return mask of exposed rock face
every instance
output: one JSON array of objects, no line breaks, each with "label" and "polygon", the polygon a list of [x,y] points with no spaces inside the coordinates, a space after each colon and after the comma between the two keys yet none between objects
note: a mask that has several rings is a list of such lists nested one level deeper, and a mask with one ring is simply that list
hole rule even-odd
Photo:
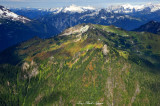
[{"label": "exposed rock face", "polygon": [[85,25],[84,27],[81,27],[80,31],[82,32],[80,33],[84,33],[89,29],[89,25]]},{"label": "exposed rock face", "polygon": [[22,65],[22,70],[25,71],[29,69],[30,65],[26,62]]},{"label": "exposed rock face", "polygon": [[64,31],[60,36],[64,36],[74,34],[78,34],[76,33],[80,34],[84,33],[89,29],[89,25],[84,25],[86,26],[80,25],[82,26],[76,25],[78,26],[72,27]]},{"label": "exposed rock face", "polygon": [[137,95],[141,92],[140,89],[140,87],[138,83],[134,94],[131,100],[131,103],[134,103],[135,100]]},{"label": "exposed rock face", "polygon": [[35,76],[39,73],[37,64],[32,60],[30,64],[26,62],[24,62],[24,64],[22,66],[22,70],[24,74],[23,77],[24,79],[31,78]]},{"label": "exposed rock face", "polygon": [[107,55],[109,53],[108,46],[105,44],[102,49],[104,55]]},{"label": "exposed rock face", "polygon": [[37,64],[32,60],[31,63],[31,67]]},{"label": "exposed rock face", "polygon": [[33,68],[31,72],[29,74],[29,78],[31,78],[35,76],[39,73],[38,70],[38,68],[36,67],[34,68]]}]

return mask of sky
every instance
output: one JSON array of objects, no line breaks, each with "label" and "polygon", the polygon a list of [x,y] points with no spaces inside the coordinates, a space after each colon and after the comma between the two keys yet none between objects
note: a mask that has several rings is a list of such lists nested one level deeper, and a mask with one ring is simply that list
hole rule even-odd
[{"label": "sky", "polygon": [[0,0],[0,5],[7,6],[5,7],[11,8],[9,7],[19,8],[23,7],[38,8],[50,8],[63,7],[68,6],[74,4],[80,6],[91,6],[99,8],[104,8],[110,5],[127,4],[127,3],[135,5],[142,4],[152,3],[155,4],[160,4],[160,0]]}]

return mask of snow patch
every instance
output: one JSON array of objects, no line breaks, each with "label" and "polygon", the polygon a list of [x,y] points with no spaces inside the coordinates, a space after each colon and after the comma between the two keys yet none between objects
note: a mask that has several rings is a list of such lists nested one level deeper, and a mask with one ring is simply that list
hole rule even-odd
[{"label": "snow patch", "polygon": [[101,20],[102,19],[106,20],[108,18],[105,16],[101,16]]},{"label": "snow patch", "polygon": [[5,9],[2,5],[0,8],[0,18],[9,19],[10,19],[14,21],[20,21],[24,23],[29,22],[27,21],[32,21],[24,17],[18,15],[12,12],[6,8]]},{"label": "snow patch", "polygon": [[73,34],[76,34],[77,35],[85,33],[87,30],[88,32],[89,26],[90,25],[87,25],[83,26],[78,26],[72,27],[64,31],[60,36],[65,36]]}]

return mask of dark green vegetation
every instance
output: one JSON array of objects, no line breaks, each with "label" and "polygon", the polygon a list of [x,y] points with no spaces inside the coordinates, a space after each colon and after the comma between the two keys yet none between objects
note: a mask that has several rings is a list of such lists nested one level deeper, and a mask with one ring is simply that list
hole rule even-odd
[{"label": "dark green vegetation", "polygon": [[57,29],[46,24],[43,24],[33,20],[34,21],[31,21],[24,23],[18,21],[14,21],[10,19],[1,19],[0,17],[0,51],[2,51],[7,48],[12,46],[18,43],[20,43],[27,40],[32,38],[36,36],[40,37],[41,38],[47,38],[51,36],[53,36],[59,33],[59,31],[55,30]]},{"label": "dark green vegetation", "polygon": [[0,87],[0,101],[1,105],[29,106],[33,105],[48,106],[57,105],[62,106],[84,104],[82,105],[90,104],[94,105],[98,104],[109,105],[154,105],[152,106],[160,105],[160,66],[160,36],[150,33],[128,32],[113,26],[106,26],[87,24],[82,24],[66,30],[60,35],[49,39],[43,40],[38,38],[34,38],[21,44],[6,50],[0,54],[0,76],[1,80]]},{"label": "dark green vegetation", "polygon": [[142,32],[143,31],[152,33],[156,34],[160,34],[160,22],[155,21],[151,21],[143,25],[138,28],[137,27],[134,31]]}]

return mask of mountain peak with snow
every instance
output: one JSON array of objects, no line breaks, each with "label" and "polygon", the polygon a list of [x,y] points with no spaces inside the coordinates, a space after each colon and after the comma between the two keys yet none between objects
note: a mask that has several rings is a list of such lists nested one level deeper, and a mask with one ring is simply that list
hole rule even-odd
[{"label": "mountain peak with snow", "polygon": [[0,6],[0,18],[5,19],[10,19],[14,21],[19,21],[25,23],[31,21],[31,20],[25,17],[21,16],[18,15],[12,12],[8,9],[3,6]]},{"label": "mountain peak with snow", "polygon": [[112,5],[107,8],[108,11],[111,11],[117,13],[130,13],[135,12],[142,11],[147,8],[151,9],[150,10],[150,12],[154,12],[160,9],[160,4],[155,4],[149,3],[147,4],[143,5],[145,4],[135,5],[130,4],[116,5]]},{"label": "mountain peak with snow", "polygon": [[77,6],[73,4],[69,6],[64,8],[63,11],[64,12],[76,12],[81,13],[89,10],[93,10],[96,9],[90,6],[81,7],[83,6]]},{"label": "mountain peak with snow", "polygon": [[66,13],[68,12],[73,13],[77,13],[75,12],[80,13],[85,12],[90,10],[91,11],[95,10],[95,8],[90,6],[78,6],[73,4],[71,5],[66,7],[60,8],[52,8],[48,10],[51,11],[56,14],[61,12]]},{"label": "mountain peak with snow", "polygon": [[74,4],[70,5],[69,7],[65,7],[63,10],[63,12],[69,12],[67,11],[72,12],[76,12],[80,13],[83,12],[83,8],[79,7],[81,6],[72,5]]}]

